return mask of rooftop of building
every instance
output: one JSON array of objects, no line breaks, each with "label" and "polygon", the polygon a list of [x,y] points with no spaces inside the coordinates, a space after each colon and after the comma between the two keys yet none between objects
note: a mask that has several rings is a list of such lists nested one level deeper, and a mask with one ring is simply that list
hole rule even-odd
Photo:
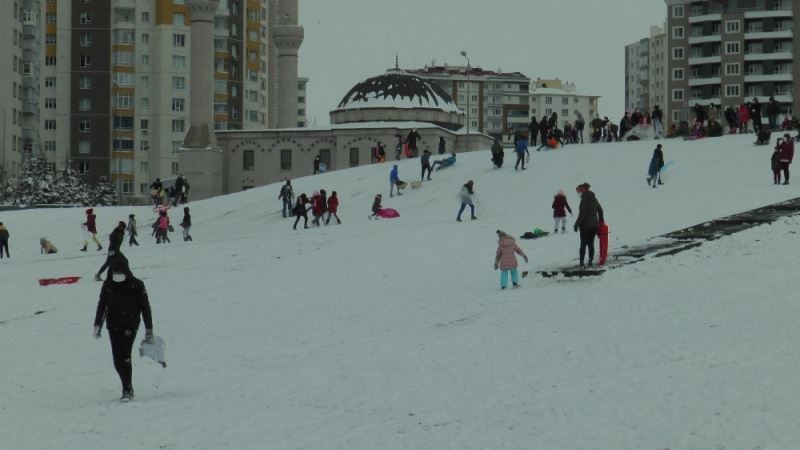
[{"label": "rooftop of building", "polygon": [[405,71],[408,73],[431,76],[430,75],[448,76],[449,75],[461,75],[465,76],[469,73],[470,76],[483,77],[510,78],[516,78],[522,80],[530,80],[530,78],[519,72],[503,72],[500,68],[496,71],[486,70],[480,67],[455,66],[445,65],[427,65],[421,69],[410,69]]},{"label": "rooftop of building", "polygon": [[446,92],[439,85],[427,81],[417,75],[398,70],[393,70],[388,73],[369,78],[357,84],[346,94],[338,105],[335,111],[358,109],[394,108],[399,109],[434,109],[446,112],[461,113],[461,111]]}]

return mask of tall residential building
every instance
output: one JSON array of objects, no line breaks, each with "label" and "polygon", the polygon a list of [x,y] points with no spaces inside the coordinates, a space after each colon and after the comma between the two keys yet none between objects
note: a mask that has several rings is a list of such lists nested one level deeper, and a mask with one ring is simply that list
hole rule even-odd
[{"label": "tall residential building", "polygon": [[651,26],[649,36],[627,46],[625,52],[625,110],[630,111],[637,109],[641,111],[650,111],[654,105],[664,105],[666,86],[666,60],[665,56],[666,44],[666,37],[662,28],[655,26]]},{"label": "tall residential building", "polygon": [[0,79],[4,85],[0,91],[0,122],[3,126],[0,130],[0,183],[16,175],[21,168],[25,156],[38,149],[38,130],[37,126],[39,110],[39,56],[41,44],[41,23],[38,8],[39,0],[17,0],[4,2],[0,8],[0,29],[5,29],[10,36],[5,40],[3,61],[0,65]]},{"label": "tall residential building", "polygon": [[[537,79],[533,84],[530,96],[530,115],[540,120],[544,116],[550,117],[553,112],[557,113],[559,127],[563,127],[566,122],[574,123],[580,114],[584,120],[588,130],[591,120],[598,111],[599,96],[578,93],[574,84],[556,79],[551,80]],[[527,123],[523,130],[528,131]]]},{"label": "tall residential building", "polygon": [[[177,154],[189,127],[191,63],[189,26],[192,18],[184,0],[17,0],[30,6],[30,19],[40,18],[42,31],[36,47],[34,27],[25,26],[23,45],[26,50],[18,55],[21,61],[27,53],[31,58],[29,83],[22,82],[40,109],[22,106],[24,128],[16,132],[9,127],[9,134],[22,137],[28,147],[41,149],[57,171],[63,169],[68,161],[91,183],[104,178],[114,182],[124,200],[147,195],[150,182],[157,177],[168,180],[179,173]],[[264,0],[220,0],[214,20],[214,64],[213,101],[215,129],[237,129],[264,128],[268,122],[268,3]],[[13,18],[10,10],[0,20]]]},{"label": "tall residential building", "polygon": [[794,56],[800,49],[797,35],[793,33],[794,18],[800,16],[800,2],[789,0],[721,0],[709,1],[665,0],[667,7],[668,67],[668,99],[666,111],[667,121],[674,122],[688,119],[693,115],[690,110],[695,104],[731,106],[757,98],[763,103],[774,97],[782,106],[784,112],[792,113],[798,106],[800,83],[795,82],[798,76],[793,64]]},{"label": "tall residential building", "polygon": [[471,131],[482,132],[499,138],[510,129],[517,131],[525,131],[529,122],[529,104],[530,78],[518,72],[508,73],[484,70],[479,67],[447,66],[427,66],[422,69],[405,71],[436,83],[453,98],[457,106],[466,113],[466,120],[470,125]]}]

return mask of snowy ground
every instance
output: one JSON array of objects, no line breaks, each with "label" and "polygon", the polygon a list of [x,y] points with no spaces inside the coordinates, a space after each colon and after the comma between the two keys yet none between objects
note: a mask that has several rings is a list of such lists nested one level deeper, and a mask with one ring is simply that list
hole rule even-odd
[{"label": "snowy ground", "polygon": [[[123,405],[105,333],[99,342],[90,335],[100,284],[90,280],[106,254],[80,252],[82,209],[0,213],[11,233],[12,260],[0,260],[1,310],[0,447],[11,449],[373,449],[406,448],[455,449],[487,448],[566,449],[793,449],[800,440],[800,333],[797,272],[798,216],[763,226],[676,255],[620,268],[595,279],[556,281],[529,276],[519,290],[501,291],[492,267],[498,227],[516,236],[536,226],[551,231],[551,197],[562,187],[576,209],[575,185],[588,180],[605,209],[613,249],[713,218],[800,196],[797,186],[772,186],[768,147],[754,147],[750,136],[711,139],[698,142],[663,141],[666,161],[673,161],[661,189],[649,189],[644,180],[653,142],[574,146],[533,155],[529,170],[515,173],[510,152],[503,170],[492,170],[488,152],[459,155],[456,166],[434,174],[434,180],[391,200],[387,195],[389,163],[294,180],[297,193],[323,188],[340,192],[342,225],[294,231],[280,213],[276,185],[192,204],[195,242],[185,244],[175,232],[172,244],[155,247],[144,222],[154,215],[146,208],[97,208],[98,226],[104,236],[132,211],[140,218],[142,248],[125,249],[134,272],[147,283],[157,333],[167,341],[169,368],[134,357],[135,402]],[[534,270],[577,261],[578,236],[572,232],[535,241],[519,241],[532,260],[525,269]],[[475,180],[479,220],[456,223],[457,191],[467,179]],[[372,198],[376,192],[403,216],[395,220],[367,221]],[[38,277],[85,276],[77,285],[38,287]],[[38,254],[38,237],[49,236],[61,253],[45,257]],[[400,162],[401,179],[418,179],[418,160]]]}]

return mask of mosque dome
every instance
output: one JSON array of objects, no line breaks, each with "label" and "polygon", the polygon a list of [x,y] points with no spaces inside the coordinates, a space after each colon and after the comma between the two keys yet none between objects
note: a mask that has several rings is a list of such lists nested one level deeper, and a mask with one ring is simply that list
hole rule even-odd
[{"label": "mosque dome", "polygon": [[336,109],[331,112],[331,123],[341,123],[385,121],[401,122],[405,121],[430,122],[452,129],[462,128],[464,121],[464,114],[455,104],[449,94],[437,84],[426,80],[418,76],[398,71],[393,71],[367,79],[355,85],[343,98]]}]

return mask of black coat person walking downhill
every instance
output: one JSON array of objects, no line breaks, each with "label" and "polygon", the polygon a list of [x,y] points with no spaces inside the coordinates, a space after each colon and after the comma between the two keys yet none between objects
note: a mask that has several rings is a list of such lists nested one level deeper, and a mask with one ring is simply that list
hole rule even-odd
[{"label": "black coat person walking downhill", "polygon": [[579,213],[573,227],[576,232],[580,230],[580,247],[579,251],[580,265],[580,269],[585,269],[584,260],[587,247],[588,249],[588,267],[593,267],[594,249],[594,241],[597,236],[600,222],[604,222],[603,210],[595,195],[590,189],[590,185],[586,183],[576,186],[576,191],[581,198],[579,206]]},{"label": "black coat person walking downhill", "polygon": [[294,215],[296,219],[293,226],[293,229],[297,230],[297,224],[302,217],[304,221],[304,228],[308,230],[308,223],[307,206],[309,202],[308,196],[304,193],[297,197],[295,208],[293,210]]},{"label": "black coat person walking downhill", "polygon": [[102,286],[96,311],[93,336],[98,340],[101,336],[101,330],[104,320],[108,332],[111,345],[114,366],[119,376],[122,386],[122,401],[129,401],[133,399],[131,352],[140,323],[140,317],[144,320],[145,328],[145,342],[153,343],[153,325],[150,305],[147,293],[143,282],[134,277],[124,256],[119,255],[114,257],[110,265],[107,277]]},{"label": "black coat person walking downhill", "polygon": [[121,254],[120,248],[124,240],[126,225],[125,221],[119,221],[118,224],[110,234],[109,237],[109,246],[106,260],[95,275],[95,281],[102,281],[101,274],[110,266],[112,259],[116,256]]}]

